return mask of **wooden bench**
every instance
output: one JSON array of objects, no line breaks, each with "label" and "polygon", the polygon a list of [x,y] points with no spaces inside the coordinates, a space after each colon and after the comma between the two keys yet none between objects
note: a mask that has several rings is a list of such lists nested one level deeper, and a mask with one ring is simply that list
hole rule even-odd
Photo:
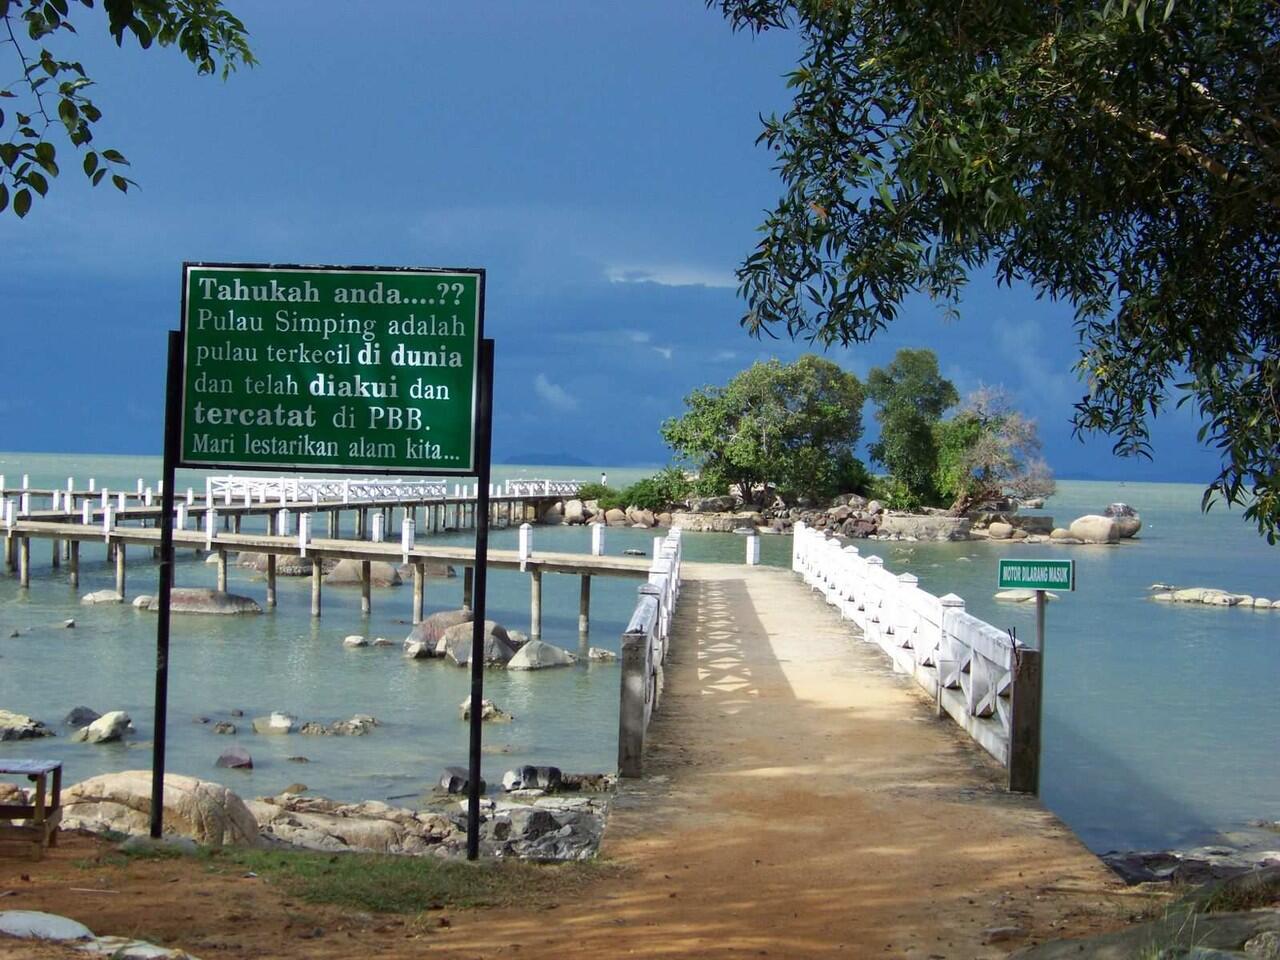
[{"label": "wooden bench", "polygon": [[[0,843],[29,843],[33,849],[33,860],[42,859],[45,846],[56,847],[57,831],[62,812],[60,800],[61,788],[62,764],[58,761],[24,760],[0,758],[0,775],[21,775],[35,783],[35,797],[32,803],[0,803],[0,821],[27,821],[23,823],[0,824]],[[47,782],[48,774],[52,774],[51,789]]]}]

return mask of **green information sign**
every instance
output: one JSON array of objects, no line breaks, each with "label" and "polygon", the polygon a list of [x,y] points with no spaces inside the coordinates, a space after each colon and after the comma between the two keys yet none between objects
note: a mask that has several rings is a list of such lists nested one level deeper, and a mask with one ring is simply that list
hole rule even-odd
[{"label": "green information sign", "polygon": [[1074,560],[999,559],[999,589],[1022,589],[1074,591]]},{"label": "green information sign", "polygon": [[478,364],[483,333],[484,271],[476,270],[323,267],[192,263],[184,265],[182,350],[183,358],[180,465],[191,467],[240,467],[288,470],[475,474],[477,465]]}]

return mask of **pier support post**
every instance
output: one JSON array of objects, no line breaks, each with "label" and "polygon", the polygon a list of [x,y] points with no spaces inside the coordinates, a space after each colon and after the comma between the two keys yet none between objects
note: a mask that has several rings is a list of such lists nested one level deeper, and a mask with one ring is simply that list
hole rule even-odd
[{"label": "pier support post", "polygon": [[73,540],[69,540],[68,545],[70,551],[69,558],[69,578],[70,584],[74,587],[78,587],[79,583],[79,541]]},{"label": "pier support post", "polygon": [[337,510],[328,511],[328,537],[331,539],[337,539]]},{"label": "pier support post", "polygon": [[356,539],[363,540],[367,538],[368,522],[368,514],[367,509],[362,508],[357,511],[357,520]]},{"label": "pier support post", "polygon": [[419,562],[413,562],[413,596],[412,623],[416,625],[422,622],[424,612],[425,590],[425,578],[423,564]]},{"label": "pier support post", "polygon": [[361,592],[361,615],[368,616],[371,612],[371,561],[361,561],[360,566]]},{"label": "pier support post", "polygon": [[1039,793],[1039,763],[1040,757],[1042,669],[1041,651],[1028,648],[1020,648],[1013,680],[1008,771],[1008,787],[1011,792]]},{"label": "pier support post", "polygon": [[6,569],[10,571],[14,570],[16,562],[17,543],[15,538],[12,533],[6,534],[6,541],[4,553]]},{"label": "pier support post", "polygon": [[116,592],[123,597],[126,595],[126,547],[125,542],[121,541],[116,544],[115,565],[115,582]]},{"label": "pier support post", "polygon": [[53,569],[57,569],[61,566],[62,541],[53,539],[52,544],[51,565]]},{"label": "pier support post", "polygon": [[227,554],[225,550],[220,548],[216,553],[217,583],[216,590],[220,593],[227,593]]},{"label": "pier support post", "polygon": [[313,556],[312,563],[311,590],[311,616],[318,619],[321,615],[321,607],[323,568],[319,558]]},{"label": "pier support post", "polygon": [[530,639],[540,639],[542,618],[542,571],[540,566],[534,566],[530,568],[531,582],[531,604]]},{"label": "pier support post", "polygon": [[19,564],[19,580],[21,588],[29,588],[30,584],[30,540],[26,537],[19,538],[18,548]]},{"label": "pier support post", "polygon": [[463,590],[463,596],[462,607],[468,610],[472,609],[474,567],[464,567]]},{"label": "pier support post", "polygon": [[242,521],[242,515],[237,513],[232,520],[233,532],[237,534],[241,533]]},{"label": "pier support post", "polygon": [[591,578],[589,574],[582,574],[580,581],[578,628],[580,636],[584,636],[589,633],[589,614],[591,583]]},{"label": "pier support post", "polygon": [[[277,563],[277,555],[269,552],[266,556],[266,577],[267,581],[266,596],[266,603],[268,607],[275,607],[277,604],[277,573],[276,569]],[[268,517],[270,521],[270,514]]]}]

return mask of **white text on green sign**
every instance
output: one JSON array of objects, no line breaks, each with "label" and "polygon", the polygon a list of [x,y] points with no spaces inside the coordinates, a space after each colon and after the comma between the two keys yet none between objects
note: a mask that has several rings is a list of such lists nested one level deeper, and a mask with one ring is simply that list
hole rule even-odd
[{"label": "white text on green sign", "polygon": [[1022,589],[1074,591],[1074,561],[1064,560],[1000,559],[999,564],[999,588],[1004,589]]}]

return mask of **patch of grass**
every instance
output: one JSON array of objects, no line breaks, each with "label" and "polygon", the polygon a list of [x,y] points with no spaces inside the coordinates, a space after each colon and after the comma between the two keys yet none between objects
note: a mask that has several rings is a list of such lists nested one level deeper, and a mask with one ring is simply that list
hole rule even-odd
[{"label": "patch of grass", "polygon": [[224,848],[203,853],[213,868],[251,871],[277,882],[286,893],[310,904],[328,904],[378,913],[412,913],[445,907],[487,907],[509,905],[544,906],[606,876],[614,868],[593,862],[544,865],[512,860],[469,862],[436,858],[347,853],[338,854]]}]

